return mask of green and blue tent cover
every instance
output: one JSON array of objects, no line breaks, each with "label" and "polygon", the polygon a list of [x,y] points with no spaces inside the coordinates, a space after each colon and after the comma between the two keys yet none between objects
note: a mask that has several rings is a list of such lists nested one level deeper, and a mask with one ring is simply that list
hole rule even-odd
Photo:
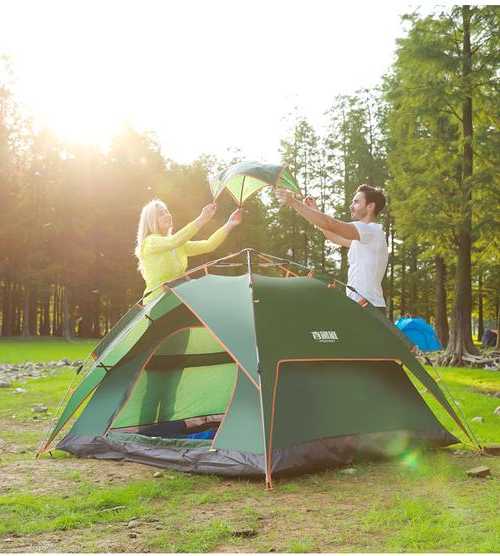
[{"label": "green and blue tent cover", "polygon": [[[298,472],[347,463],[357,456],[394,454],[418,444],[444,446],[459,442],[435,417],[410,379],[407,371],[430,392],[466,436],[470,435],[439,387],[411,352],[403,335],[374,308],[355,303],[339,289],[311,276],[295,276],[283,262],[277,265],[288,277],[266,276],[255,271],[271,259],[249,249],[240,253],[248,263],[245,273],[234,276],[212,274],[218,265],[206,264],[201,274],[191,273],[165,286],[159,296],[147,305],[135,304],[100,343],[82,369],[83,378],[65,406],[41,451],[48,450],[56,438],[66,431],[56,447],[78,456],[127,460],[193,472],[265,477],[269,486],[275,474]],[[196,438],[199,431],[212,431],[213,438]]]}]

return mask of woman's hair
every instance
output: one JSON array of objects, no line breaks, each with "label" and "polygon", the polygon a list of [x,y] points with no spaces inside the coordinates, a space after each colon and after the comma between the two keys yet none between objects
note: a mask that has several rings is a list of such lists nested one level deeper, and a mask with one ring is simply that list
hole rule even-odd
[{"label": "woman's hair", "polygon": [[158,199],[154,199],[143,207],[140,216],[137,233],[137,238],[135,250],[135,254],[138,260],[138,268],[141,273],[143,272],[142,261],[142,246],[146,237],[151,234],[159,234],[160,230],[158,221],[159,219],[159,210],[162,209],[168,210],[166,204],[162,201]]}]

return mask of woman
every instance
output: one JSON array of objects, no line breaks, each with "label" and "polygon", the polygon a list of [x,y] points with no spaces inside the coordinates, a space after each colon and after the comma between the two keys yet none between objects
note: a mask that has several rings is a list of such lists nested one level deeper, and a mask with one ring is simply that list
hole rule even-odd
[{"label": "woman", "polygon": [[150,293],[144,299],[145,304],[161,293],[160,285],[165,282],[173,280],[184,274],[187,268],[188,257],[213,251],[222,243],[232,229],[241,223],[241,213],[238,209],[232,213],[225,225],[220,228],[205,241],[190,241],[193,236],[214,216],[217,204],[213,203],[205,206],[198,217],[192,222],[174,234],[172,233],[173,219],[165,203],[159,200],[155,199],[143,207],[140,217],[137,235],[137,241],[135,253],[139,261],[138,267],[146,283],[145,293]]}]

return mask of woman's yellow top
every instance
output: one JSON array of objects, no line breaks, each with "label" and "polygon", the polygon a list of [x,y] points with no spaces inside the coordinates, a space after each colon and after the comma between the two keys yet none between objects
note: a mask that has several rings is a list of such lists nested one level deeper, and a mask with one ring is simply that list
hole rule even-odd
[{"label": "woman's yellow top", "polygon": [[228,232],[224,226],[220,228],[206,240],[198,241],[189,241],[200,229],[196,223],[192,222],[174,234],[169,236],[158,234],[149,234],[142,243],[141,256],[143,271],[143,277],[146,283],[145,292],[155,291],[143,300],[149,302],[161,293],[161,288],[155,289],[163,283],[178,278],[186,272],[188,261],[188,257],[208,253],[216,249],[227,237]]}]

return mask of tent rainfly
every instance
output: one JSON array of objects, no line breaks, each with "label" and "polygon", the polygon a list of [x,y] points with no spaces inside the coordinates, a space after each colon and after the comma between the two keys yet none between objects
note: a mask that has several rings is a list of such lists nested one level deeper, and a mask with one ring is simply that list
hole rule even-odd
[{"label": "tent rainfly", "polygon": [[[212,273],[221,266],[221,260],[209,263],[162,287],[162,294],[145,306],[140,303],[131,308],[102,341],[82,368],[84,378],[71,396],[39,453],[47,451],[71,418],[72,426],[56,447],[78,456],[129,460],[183,471],[241,476],[263,476],[270,488],[273,476],[347,463],[362,455],[392,455],[418,445],[443,446],[459,442],[435,417],[404,370],[403,365],[436,399],[464,433],[473,440],[439,387],[411,352],[403,335],[373,307],[355,303],[341,290],[321,279],[293,274],[290,263],[248,249],[224,259],[244,257],[244,274],[231,276]],[[284,271],[284,277],[265,276],[253,270],[269,264]]]}]

